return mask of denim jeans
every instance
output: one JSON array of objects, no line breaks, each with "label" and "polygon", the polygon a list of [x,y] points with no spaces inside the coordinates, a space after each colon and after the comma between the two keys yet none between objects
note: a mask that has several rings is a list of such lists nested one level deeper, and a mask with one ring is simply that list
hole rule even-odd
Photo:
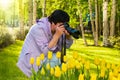
[{"label": "denim jeans", "polygon": [[61,64],[61,60],[56,57],[56,53],[53,53],[52,58],[53,59],[49,60],[47,59],[45,62],[45,64],[50,63],[51,68],[52,67],[55,67],[56,65],[60,66]]}]

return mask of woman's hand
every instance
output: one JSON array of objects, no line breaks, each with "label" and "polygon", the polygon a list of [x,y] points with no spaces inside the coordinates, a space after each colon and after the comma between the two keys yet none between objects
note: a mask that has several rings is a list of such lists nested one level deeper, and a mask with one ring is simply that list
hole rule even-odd
[{"label": "woman's hand", "polygon": [[64,32],[66,36],[67,39],[71,39],[71,35],[69,34],[67,30],[64,31],[66,32]]},{"label": "woman's hand", "polygon": [[56,28],[55,36],[56,34],[58,37],[62,37],[60,36],[65,33],[65,29],[63,25],[61,25],[57,27]]}]

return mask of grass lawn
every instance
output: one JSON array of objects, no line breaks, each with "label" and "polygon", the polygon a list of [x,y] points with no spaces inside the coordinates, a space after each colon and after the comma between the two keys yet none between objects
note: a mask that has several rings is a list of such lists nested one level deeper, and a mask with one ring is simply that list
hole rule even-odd
[{"label": "grass lawn", "polygon": [[[0,50],[0,80],[30,80],[17,68],[16,63],[17,63],[19,54],[22,47],[23,41],[16,41],[16,43],[9,46],[5,48]],[[75,51],[79,53],[78,54],[85,58],[85,59],[90,60],[91,63],[93,63],[93,59],[96,57],[98,57],[98,58],[106,60],[106,62],[114,63],[115,64],[119,64],[120,62],[120,50],[112,48],[100,47],[91,46],[87,46],[87,47],[83,45],[83,41],[80,39],[74,42],[74,43],[68,51],[67,49],[67,55],[71,54]]]},{"label": "grass lawn", "polygon": [[18,57],[21,49],[21,47],[23,43],[22,41],[16,41],[16,43],[5,48],[0,50],[0,80],[30,80],[26,78],[24,74],[20,71],[16,65],[17,61],[18,61]]},{"label": "grass lawn", "polygon": [[91,61],[96,57],[100,58],[102,60],[103,59],[107,62],[116,64],[120,64],[120,50],[119,50],[115,48],[109,48],[100,46],[96,47],[91,45],[91,40],[90,43],[88,40],[88,44],[90,44],[90,46],[86,46],[88,47],[84,46],[84,45],[81,39],[80,39],[75,42],[74,43],[70,49],[69,48],[68,53],[72,53],[73,51],[77,51],[79,54],[80,55],[85,58],[91,60]]}]

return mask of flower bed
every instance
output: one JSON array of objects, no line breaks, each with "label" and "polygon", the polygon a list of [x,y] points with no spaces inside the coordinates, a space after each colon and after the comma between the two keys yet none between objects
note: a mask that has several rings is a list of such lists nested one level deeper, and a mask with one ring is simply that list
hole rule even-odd
[{"label": "flower bed", "polygon": [[[76,52],[75,51],[71,57],[68,56],[64,56],[63,58],[64,64],[63,62],[61,66],[56,65],[55,67],[51,67],[49,62],[46,64],[41,64],[41,63],[44,59],[45,58],[44,54],[42,54],[36,58],[36,61],[35,59],[31,57],[30,62],[31,65],[36,64],[39,68],[41,65],[41,69],[36,73],[33,69],[31,69],[33,73],[33,74],[30,79],[33,80],[120,80],[120,64],[118,65],[119,64],[114,64],[108,63],[104,60],[102,60],[98,58],[94,58],[94,59],[93,63],[88,60],[87,60],[83,57],[77,54],[79,53]],[[50,61],[52,58],[52,52],[49,51],[48,54],[48,60]],[[56,56],[59,60],[60,62],[61,54],[59,51],[56,55]],[[95,68],[91,67],[92,64],[93,66],[94,64]]]}]

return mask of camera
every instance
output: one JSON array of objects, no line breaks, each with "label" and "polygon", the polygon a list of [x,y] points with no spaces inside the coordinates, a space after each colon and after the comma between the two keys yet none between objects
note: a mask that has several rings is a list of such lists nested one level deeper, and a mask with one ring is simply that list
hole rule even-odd
[{"label": "camera", "polygon": [[76,39],[78,39],[80,34],[79,30],[73,29],[75,28],[71,28],[68,23],[63,23],[63,24],[65,28],[68,32],[68,33],[74,37]]}]

